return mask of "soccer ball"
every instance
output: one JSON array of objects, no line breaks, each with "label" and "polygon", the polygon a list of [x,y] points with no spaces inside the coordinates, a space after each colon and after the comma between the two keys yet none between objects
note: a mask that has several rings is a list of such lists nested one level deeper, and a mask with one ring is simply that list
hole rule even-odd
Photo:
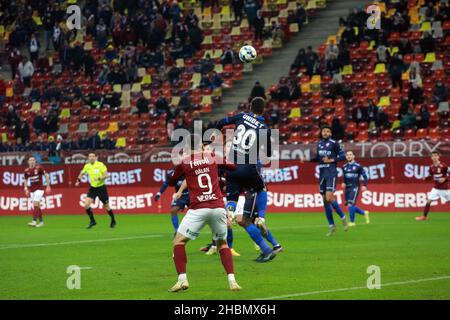
[{"label": "soccer ball", "polygon": [[247,63],[251,62],[252,61],[257,57],[257,53],[254,47],[253,47],[249,45],[246,45],[242,47],[239,52],[239,58],[242,62]]}]

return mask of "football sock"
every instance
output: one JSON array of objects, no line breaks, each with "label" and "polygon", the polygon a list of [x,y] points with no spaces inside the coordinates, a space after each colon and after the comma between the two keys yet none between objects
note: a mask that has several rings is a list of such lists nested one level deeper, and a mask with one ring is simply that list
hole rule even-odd
[{"label": "football sock", "polygon": [[38,217],[39,213],[38,212],[39,208],[38,207],[34,207],[33,210],[33,221],[36,221]]},{"label": "football sock", "polygon": [[356,209],[354,205],[350,205],[349,208],[349,210],[350,222],[354,222],[355,220],[355,209]]},{"label": "football sock", "polygon": [[263,218],[265,218],[266,214],[267,204],[267,191],[264,190],[257,192],[256,205],[258,213],[258,217]]},{"label": "football sock", "polygon": [[279,244],[275,238],[273,236],[270,231],[269,229],[266,236],[266,239],[271,243],[273,247],[279,246]]},{"label": "football sock", "polygon": [[40,222],[43,222],[43,215],[42,211],[40,207],[38,207],[38,217]]},{"label": "football sock", "polygon": [[89,217],[91,222],[95,222],[95,221],[92,210],[93,209],[89,208],[85,210],[87,211],[86,212]]},{"label": "football sock", "polygon": [[115,221],[114,215],[112,210],[108,210],[107,212],[111,219],[111,221]]},{"label": "football sock", "polygon": [[227,243],[229,248],[231,249],[233,246],[233,230],[232,228],[228,228],[227,233]]},{"label": "football sock", "polygon": [[187,258],[185,249],[185,245],[176,245],[174,246],[173,255],[173,259],[175,264],[176,270],[178,274],[185,274],[186,272]]},{"label": "football sock", "polygon": [[254,224],[250,224],[249,226],[245,228],[245,229],[252,239],[260,248],[263,253],[266,254],[270,253],[271,251],[270,247],[268,245],[265,241],[261,234],[260,230]]},{"label": "football sock", "polygon": [[426,217],[428,215],[430,208],[430,203],[427,203],[424,209],[423,215]]},{"label": "football sock", "polygon": [[341,209],[337,201],[336,200],[331,203],[333,204],[331,204],[335,211],[340,217],[342,219],[346,218],[345,217],[345,215]]},{"label": "football sock", "polygon": [[361,215],[365,215],[365,214],[364,210],[363,210],[356,206],[354,206],[356,213],[360,214]]},{"label": "football sock", "polygon": [[176,215],[171,215],[171,221],[174,228],[175,232],[178,230],[179,224],[178,214],[174,214]]},{"label": "football sock", "polygon": [[332,206],[329,204],[325,204],[324,207],[325,212],[327,220],[328,220],[328,224],[331,226],[332,225],[334,225],[334,219],[332,213]]},{"label": "football sock", "polygon": [[219,252],[221,260],[222,263],[227,274],[234,274],[234,268],[232,256],[230,248],[222,248]]}]

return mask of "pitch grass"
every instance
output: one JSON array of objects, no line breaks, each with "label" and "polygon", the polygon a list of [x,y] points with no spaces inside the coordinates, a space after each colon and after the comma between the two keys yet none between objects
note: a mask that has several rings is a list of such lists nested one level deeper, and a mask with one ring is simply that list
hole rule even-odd
[{"label": "pitch grass", "polygon": [[[339,222],[337,233],[331,238],[325,238],[327,228],[323,214],[269,214],[268,221],[271,230],[286,250],[268,264],[258,264],[253,261],[257,254],[247,234],[239,227],[235,227],[235,248],[243,255],[235,259],[236,277],[244,290],[236,293],[228,291],[228,284],[218,256],[206,256],[197,249],[209,241],[209,231],[206,227],[199,239],[188,244],[188,276],[191,287],[188,291],[176,294],[167,293],[167,289],[175,283],[176,276],[172,260],[172,233],[169,215],[119,215],[117,229],[108,229],[109,217],[97,216],[98,225],[93,230],[86,230],[87,217],[81,215],[47,216],[45,227],[40,229],[26,227],[29,217],[0,217],[0,299],[252,299],[306,293],[292,299],[450,299],[450,278],[432,281],[386,286],[379,290],[362,289],[312,294],[314,292],[366,286],[368,265],[376,265],[381,267],[381,284],[450,276],[450,214],[440,213],[432,214],[428,222],[415,222],[415,213],[372,214],[372,224],[366,226],[360,216],[357,220],[358,225],[345,234]],[[69,290],[66,286],[67,275],[66,270],[71,264],[93,269],[81,269],[81,290]],[[30,247],[35,244],[53,244]],[[110,241],[117,238],[127,239]]]}]

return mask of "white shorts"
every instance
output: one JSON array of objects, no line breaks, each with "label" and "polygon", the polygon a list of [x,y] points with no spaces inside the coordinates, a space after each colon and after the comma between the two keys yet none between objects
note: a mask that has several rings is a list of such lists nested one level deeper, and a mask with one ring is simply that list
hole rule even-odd
[{"label": "white shorts", "polygon": [[245,197],[240,195],[238,201],[236,205],[235,215],[243,215],[245,201]]},{"label": "white shorts", "polygon": [[42,190],[37,190],[35,191],[30,193],[30,198],[32,202],[41,202],[42,199],[44,195],[44,191]]},{"label": "white shorts", "polygon": [[428,199],[432,201],[436,201],[437,200],[442,199],[443,202],[450,202],[450,190],[442,190],[434,188],[433,188],[429,194],[428,195]]},{"label": "white shorts", "polygon": [[213,240],[225,240],[227,236],[227,216],[225,208],[203,208],[201,209],[189,209],[186,214],[181,223],[178,229],[178,232],[189,239],[194,240],[198,237],[202,228],[207,224],[209,225],[212,232],[212,236]]}]

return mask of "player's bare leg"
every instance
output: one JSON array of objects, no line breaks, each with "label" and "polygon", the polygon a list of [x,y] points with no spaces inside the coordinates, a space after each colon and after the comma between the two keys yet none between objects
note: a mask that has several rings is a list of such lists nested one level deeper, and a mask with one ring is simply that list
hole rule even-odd
[{"label": "player's bare leg", "polygon": [[426,221],[428,218],[428,214],[431,206],[431,202],[433,201],[428,200],[424,208],[423,215],[421,216],[416,217],[416,220],[419,221]]},{"label": "player's bare leg", "polygon": [[110,228],[114,228],[116,226],[116,222],[113,211],[112,210],[109,205],[110,204],[105,204],[105,209],[109,216],[110,216],[111,220],[110,224]]},{"label": "player's bare leg", "polygon": [[174,230],[174,238],[175,236],[179,226],[178,214],[182,212],[182,209],[177,206],[173,206],[172,208],[171,206],[171,210],[170,212],[171,216],[171,220]]},{"label": "player's bare leg", "polygon": [[93,213],[91,207],[93,200],[92,198],[86,197],[84,203],[84,207],[88,216],[89,216],[90,222],[87,228],[88,229],[90,229],[96,225],[96,221],[95,221]]},{"label": "player's bare leg", "polygon": [[218,250],[221,258],[222,264],[227,274],[228,281],[229,285],[231,291],[239,291],[242,289],[238,284],[235,278],[234,271],[234,267],[232,255],[230,248],[229,248],[226,240],[218,240],[216,241]]},{"label": "player's bare leg", "polygon": [[174,241],[173,258],[177,273],[178,273],[178,279],[174,286],[167,291],[172,292],[178,292],[183,290],[187,290],[189,288],[189,284],[187,278],[186,271],[187,259],[185,246],[189,239],[181,234],[177,232]]}]

